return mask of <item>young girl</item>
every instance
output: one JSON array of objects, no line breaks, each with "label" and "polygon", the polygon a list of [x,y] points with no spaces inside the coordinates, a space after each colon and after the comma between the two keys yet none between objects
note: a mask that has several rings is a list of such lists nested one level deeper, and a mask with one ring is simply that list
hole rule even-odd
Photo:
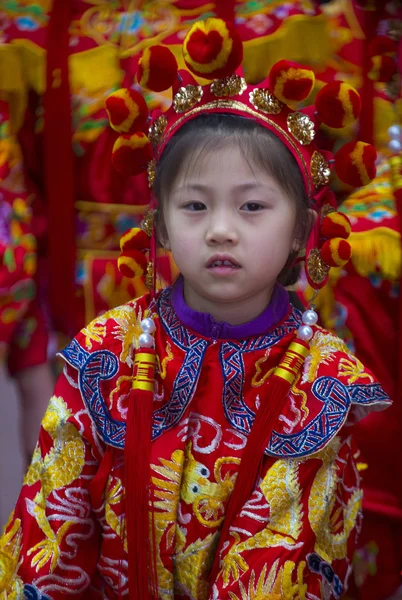
[{"label": "young girl", "polygon": [[[173,57],[161,46],[146,52],[139,67],[139,81],[150,88],[174,86],[173,108],[152,120],[150,131],[154,151],[145,135],[146,109],[138,93],[126,90],[113,95],[108,104],[112,125],[121,133],[114,150],[115,165],[136,172],[147,167],[157,202],[155,225],[159,243],[171,251],[181,274],[174,286],[154,295],[155,273],[144,263],[147,246],[155,264],[155,234],[149,217],[143,230],[130,231],[122,240],[121,268],[127,273],[147,272],[152,293],[111,311],[85,328],[61,354],[67,362],[43,421],[39,442],[14,512],[0,542],[0,592],[2,598],[54,599],[64,598],[197,599],[240,600],[274,598],[298,599],[339,598],[345,591],[351,568],[350,559],[360,524],[361,491],[350,424],[371,410],[387,407],[389,400],[371,373],[363,368],[339,339],[318,327],[313,308],[302,314],[291,306],[282,283],[294,282],[296,262],[307,242],[307,277],[316,288],[324,284],[330,264],[341,264],[348,256],[348,223],[328,206],[329,156],[313,142],[318,120],[345,122],[357,113],[356,93],[343,83],[322,92],[314,108],[296,112],[287,106],[308,96],[315,80],[309,70],[282,62],[271,70],[269,81],[250,87],[235,71],[241,61],[241,44],[232,28],[220,20],[214,19],[193,25],[184,43],[184,58],[190,70],[214,81],[201,87],[185,70],[177,74]],[[338,171],[348,182],[363,183],[372,169],[371,147],[357,143],[347,148],[336,162]]]}]

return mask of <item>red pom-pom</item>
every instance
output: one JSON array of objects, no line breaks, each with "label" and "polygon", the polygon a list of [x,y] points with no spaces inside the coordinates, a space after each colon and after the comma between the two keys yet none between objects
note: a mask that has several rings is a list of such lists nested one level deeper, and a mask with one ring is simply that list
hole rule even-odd
[{"label": "red pom-pom", "polygon": [[368,56],[370,57],[378,55],[382,55],[386,54],[393,55],[397,52],[397,43],[389,37],[379,35],[372,39],[368,46]]},{"label": "red pom-pom", "polygon": [[352,254],[351,247],[348,241],[340,238],[333,238],[325,242],[321,249],[321,254],[322,258],[327,265],[331,267],[341,267],[345,265],[350,259]]},{"label": "red pom-pom", "polygon": [[232,25],[218,18],[210,18],[203,21],[198,21],[192,26],[185,39],[183,45],[183,54],[184,60],[187,66],[192,72],[201,77],[208,79],[224,78],[233,74],[242,61],[243,55],[243,45],[239,34],[234,25]]},{"label": "red pom-pom", "polygon": [[320,232],[323,237],[328,239],[333,238],[340,238],[347,239],[351,232],[351,226],[350,222],[348,218],[345,214],[335,211],[326,215],[322,221],[320,229]]},{"label": "red pom-pom", "polygon": [[319,119],[326,125],[333,128],[341,128],[346,126],[356,120],[359,115],[361,106],[361,102],[359,94],[354,88],[347,84],[342,82],[332,82],[323,87],[317,95],[315,104]]},{"label": "red pom-pom", "polygon": [[112,161],[114,166],[118,171],[127,175],[137,175],[146,170],[148,162],[152,159],[153,155],[151,142],[145,134],[140,131],[132,135],[121,135],[115,142],[112,153]]},{"label": "red pom-pom", "polygon": [[148,235],[141,228],[135,227],[124,233],[120,239],[120,248],[122,252],[133,250],[141,250],[139,251],[149,250],[150,246],[150,239]]},{"label": "red pom-pom", "polygon": [[315,76],[313,71],[296,63],[290,62],[285,60],[281,60],[272,66],[269,77],[270,88],[276,98],[285,104],[291,104],[299,102],[307,98],[313,89],[315,81]]},{"label": "red pom-pom", "polygon": [[374,81],[379,82],[389,82],[393,77],[397,71],[397,65],[394,59],[387,55],[381,56],[377,55],[370,58],[370,64],[368,74],[368,78]]},{"label": "red pom-pom", "polygon": [[140,93],[132,89],[122,88],[113,93],[107,98],[105,103],[111,127],[118,133],[131,133],[145,128],[148,116],[148,108],[144,98]]},{"label": "red pom-pom", "polygon": [[147,267],[147,259],[145,255],[140,251],[132,250],[133,251],[122,253],[118,259],[118,266],[119,270],[123,276],[130,278],[139,277],[143,275],[146,271]]},{"label": "red pom-pom", "polygon": [[350,142],[341,147],[335,156],[335,169],[338,176],[343,182],[354,187],[360,187],[368,184],[375,177],[376,171],[375,163],[377,156],[376,150],[369,144],[360,141],[356,142]]},{"label": "red pom-pom", "polygon": [[164,91],[171,88],[177,77],[178,65],[175,57],[169,48],[159,45],[146,48],[139,59],[137,74],[137,80],[141,86],[155,92]]}]

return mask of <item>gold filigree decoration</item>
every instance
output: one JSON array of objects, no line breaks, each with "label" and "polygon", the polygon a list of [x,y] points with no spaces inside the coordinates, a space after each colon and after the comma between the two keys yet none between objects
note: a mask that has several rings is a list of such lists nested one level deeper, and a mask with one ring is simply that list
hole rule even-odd
[{"label": "gold filigree decoration", "polygon": [[245,79],[235,74],[228,77],[221,79],[216,80],[210,85],[210,90],[213,95],[217,97],[229,97],[239,95],[243,93],[246,90],[247,86]]},{"label": "gold filigree decoration", "polygon": [[313,121],[306,115],[298,111],[288,114],[287,122],[287,126],[289,131],[298,142],[303,145],[307,145],[311,143],[315,136],[315,130]]},{"label": "gold filigree decoration", "polygon": [[322,259],[320,251],[316,248],[311,250],[307,259],[307,266],[308,274],[313,283],[320,285],[322,284],[328,275],[329,271],[329,267]]},{"label": "gold filigree decoration", "polygon": [[283,108],[283,104],[267,89],[256,88],[251,92],[249,97],[252,105],[259,110],[267,114],[279,114]]},{"label": "gold filigree decoration", "polygon": [[148,210],[144,215],[143,219],[141,223],[141,228],[150,238],[151,236],[153,231],[154,221],[154,211],[152,210]]},{"label": "gold filigree decoration", "polygon": [[153,146],[157,146],[160,142],[167,125],[167,119],[165,115],[160,115],[152,124],[149,129],[149,138]]},{"label": "gold filigree decoration", "polygon": [[201,100],[203,93],[202,86],[187,85],[186,87],[181,87],[174,97],[173,104],[174,109],[177,113],[181,113],[185,112],[195,106]]},{"label": "gold filigree decoration", "polygon": [[318,188],[328,183],[331,173],[330,169],[329,164],[322,155],[320,152],[314,151],[311,159],[310,168],[313,182],[315,187]]},{"label": "gold filigree decoration", "polygon": [[152,188],[154,184],[156,171],[156,164],[154,159],[153,159],[151,160],[150,160],[147,167],[148,179],[148,184],[150,188]]},{"label": "gold filigree decoration", "polygon": [[148,289],[152,291],[153,286],[154,276],[154,267],[152,261],[147,262],[147,272],[145,278],[145,283]]}]

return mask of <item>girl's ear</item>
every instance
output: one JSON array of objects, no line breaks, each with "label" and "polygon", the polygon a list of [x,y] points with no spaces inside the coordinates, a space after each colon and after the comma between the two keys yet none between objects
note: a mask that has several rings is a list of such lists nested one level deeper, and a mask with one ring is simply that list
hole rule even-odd
[{"label": "girl's ear", "polygon": [[296,225],[296,234],[292,246],[292,250],[296,252],[300,252],[306,244],[309,237],[318,217],[318,215],[316,211],[310,208],[307,211],[307,226],[306,230],[302,231]]}]

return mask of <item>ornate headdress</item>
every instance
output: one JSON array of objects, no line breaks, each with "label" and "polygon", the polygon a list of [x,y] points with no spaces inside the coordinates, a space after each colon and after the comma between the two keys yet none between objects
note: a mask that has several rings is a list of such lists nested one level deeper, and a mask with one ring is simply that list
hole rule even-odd
[{"label": "ornate headdress", "polygon": [[[224,113],[250,118],[275,134],[291,152],[300,168],[311,207],[321,215],[308,241],[305,258],[307,279],[312,287],[318,289],[326,283],[330,266],[342,266],[350,259],[350,246],[346,240],[350,231],[347,219],[335,212],[336,204],[333,193],[327,188],[333,163],[337,175],[345,183],[354,187],[365,185],[374,177],[376,153],[371,145],[360,142],[348,142],[334,155],[317,147],[316,139],[320,123],[333,128],[340,128],[352,123],[360,114],[360,96],[350,85],[340,82],[329,83],[318,92],[314,105],[299,109],[294,107],[307,99],[314,87],[315,77],[311,69],[283,60],[273,66],[267,79],[257,85],[247,85],[239,70],[243,54],[242,42],[235,28],[219,19],[211,18],[193,25],[183,43],[183,58],[189,70],[178,70],[176,59],[168,47],[158,46],[146,48],[139,62],[138,83],[154,92],[173,88],[173,103],[168,111],[150,116],[143,96],[136,90],[122,88],[108,97],[106,104],[111,126],[120,134],[114,146],[112,160],[117,170],[134,175],[148,169],[149,183],[152,188],[157,163],[170,139],[184,125],[201,114]],[[147,244],[142,231],[132,230],[122,238],[120,266],[129,277],[147,272],[147,260],[143,253],[150,247],[149,238]],[[209,81],[202,86],[192,74]],[[152,234],[148,219],[147,234]],[[148,283],[151,284],[150,271],[148,267]]]},{"label": "ornate headdress", "polygon": [[[188,70],[178,71],[176,59],[167,47],[157,46],[146,49],[140,59],[137,76],[139,84],[156,92],[173,87],[173,102],[169,110],[149,117],[146,103],[138,90],[118,90],[107,99],[106,105],[111,125],[119,134],[113,149],[113,163],[118,170],[134,175],[148,171],[149,183],[153,186],[157,165],[169,140],[185,124],[200,115],[219,113],[237,115],[252,119],[280,139],[293,155],[300,169],[311,207],[320,215],[309,238],[306,251],[306,272],[309,283],[317,289],[325,285],[330,266],[341,266],[350,259],[350,246],[347,240],[351,227],[346,217],[335,210],[335,197],[328,187],[332,163],[342,181],[354,186],[366,185],[374,176],[376,152],[371,145],[360,142],[349,142],[335,156],[317,147],[316,138],[320,122],[332,127],[343,127],[357,118],[360,108],[360,98],[356,91],[347,84],[339,82],[328,84],[318,93],[315,105],[300,109],[295,108],[311,94],[315,79],[313,70],[283,60],[272,67],[268,79],[257,85],[248,85],[239,70],[243,55],[242,43],[235,27],[219,19],[211,18],[193,25],[183,42],[183,57]],[[139,599],[158,596],[152,584],[149,593],[148,576],[153,580],[152,537],[149,543],[149,524],[145,516],[149,506],[148,487],[149,477],[150,435],[154,381],[155,350],[152,334],[156,327],[151,315],[146,315],[141,324],[142,331],[135,357],[133,380],[133,397],[129,401],[125,449],[126,463],[127,525],[129,559],[129,582],[130,598]],[[240,467],[236,485],[230,500],[224,526],[224,533],[252,489],[260,458],[292,384],[307,354],[317,316],[313,309],[303,313],[303,321],[282,360],[270,378],[265,405],[257,414]],[[152,218],[147,216],[142,229],[129,230],[122,238],[119,265],[123,273],[129,276],[146,275],[151,289],[155,291],[155,270],[151,267],[157,253]]]}]

